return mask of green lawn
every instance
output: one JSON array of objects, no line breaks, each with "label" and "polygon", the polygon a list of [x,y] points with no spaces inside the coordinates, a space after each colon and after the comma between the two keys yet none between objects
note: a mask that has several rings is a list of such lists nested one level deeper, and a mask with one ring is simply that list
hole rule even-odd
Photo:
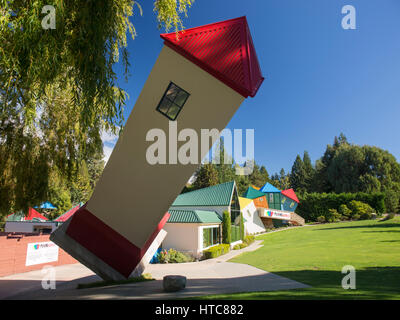
[{"label": "green lawn", "polygon": [[[260,236],[256,239],[264,240],[263,247],[253,252],[245,253],[231,260],[232,262],[245,263],[312,286],[313,288],[271,292],[258,292],[224,295],[200,297],[202,298],[219,299],[400,299],[400,217],[383,222],[375,221],[361,221],[320,225],[297,228]],[[341,286],[341,281],[344,276],[341,272],[343,265],[353,265],[356,270],[356,290],[344,290]]]}]

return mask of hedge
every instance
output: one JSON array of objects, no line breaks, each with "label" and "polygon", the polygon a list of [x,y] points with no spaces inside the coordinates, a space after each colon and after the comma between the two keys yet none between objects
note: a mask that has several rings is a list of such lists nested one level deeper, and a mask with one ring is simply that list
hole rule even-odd
[{"label": "hedge", "polygon": [[228,211],[224,211],[223,213],[222,228],[222,242],[226,244],[230,244],[231,242],[231,219],[230,214]]},{"label": "hedge", "polygon": [[248,245],[249,245],[255,241],[255,236],[253,235],[249,235],[245,236],[243,240],[245,244],[246,243]]},{"label": "hedge", "polygon": [[203,251],[203,257],[206,259],[215,258],[221,255],[228,253],[230,250],[230,245],[228,244],[219,244]]},{"label": "hedge", "polygon": [[241,211],[240,213],[240,239],[243,240],[244,240],[245,236],[244,221],[243,215]]},{"label": "hedge", "polygon": [[338,194],[332,193],[307,193],[299,196],[300,203],[296,209],[296,213],[303,217],[307,221],[317,221],[317,218],[321,216],[325,216],[330,209],[334,209],[339,211],[340,206],[343,204],[350,206],[350,202],[354,200],[363,202],[369,205],[378,213],[384,213],[386,209],[385,206],[385,197],[384,193],[363,193],[342,193]]}]

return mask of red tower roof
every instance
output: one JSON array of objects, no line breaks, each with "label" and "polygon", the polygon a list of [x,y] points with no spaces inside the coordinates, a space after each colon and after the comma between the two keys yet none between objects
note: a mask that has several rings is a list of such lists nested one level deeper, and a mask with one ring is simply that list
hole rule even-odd
[{"label": "red tower roof", "polygon": [[175,32],[166,34],[161,34],[161,38],[165,40],[165,44],[211,74],[246,98],[249,96],[254,97],[264,78],[262,76],[261,71],[247,22],[246,17],[238,18],[206,25],[185,30],[177,35]]},{"label": "red tower roof", "polygon": [[79,205],[78,205],[61,215],[56,219],[54,221],[60,222],[64,222],[66,221],[78,211],[81,206]]},{"label": "red tower roof", "polygon": [[293,189],[286,189],[288,190],[283,190],[281,193],[287,197],[295,201],[295,202],[299,203],[299,200]]}]

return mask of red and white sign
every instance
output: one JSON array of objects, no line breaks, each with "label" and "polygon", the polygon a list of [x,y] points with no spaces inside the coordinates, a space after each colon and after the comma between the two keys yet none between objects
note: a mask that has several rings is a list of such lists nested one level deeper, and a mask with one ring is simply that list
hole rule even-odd
[{"label": "red and white sign", "polygon": [[58,251],[59,247],[52,242],[39,242],[37,243],[28,243],[27,250],[26,261],[25,265],[28,266],[57,261],[58,259]]}]

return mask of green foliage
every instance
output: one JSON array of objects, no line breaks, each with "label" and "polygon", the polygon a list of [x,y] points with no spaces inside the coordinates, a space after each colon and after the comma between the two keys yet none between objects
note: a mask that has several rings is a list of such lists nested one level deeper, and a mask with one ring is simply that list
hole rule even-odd
[{"label": "green foliage", "polygon": [[349,218],[351,216],[352,212],[347,206],[346,204],[342,204],[340,205],[338,210],[341,215]]},{"label": "green foliage", "polygon": [[255,237],[252,235],[248,235],[242,240],[249,245],[255,241]]},{"label": "green foliage", "polygon": [[369,205],[376,213],[382,213],[386,211],[384,203],[385,195],[382,193],[369,193],[343,193],[339,194],[329,193],[307,193],[299,196],[300,204],[295,211],[307,221],[317,221],[318,216],[325,216],[329,211],[329,209],[337,209],[340,213],[340,205],[345,204],[351,211],[350,202],[354,200],[360,201]]},{"label": "green foliage", "polygon": [[239,224],[240,230],[240,239],[243,240],[244,240],[244,239],[246,235],[245,236],[244,221],[243,214],[244,213],[240,212],[240,226]]},{"label": "green foliage", "polygon": [[215,258],[221,255],[228,253],[230,250],[230,245],[228,244],[220,244],[203,251],[203,255],[204,259],[208,259]]},{"label": "green foliage", "polygon": [[172,249],[166,250],[162,250],[159,254],[158,258],[161,264],[162,263],[178,263],[193,262],[194,258],[186,254],[171,248]]},{"label": "green foliage", "polygon": [[157,18],[159,22],[160,26],[163,25],[167,31],[172,27],[173,27],[177,30],[183,29],[182,21],[180,15],[182,12],[186,18],[187,16],[187,11],[191,6],[194,0],[156,0],[154,4],[154,10],[157,14]]},{"label": "green foliage", "polygon": [[308,151],[304,151],[303,158],[303,160],[305,175],[303,186],[305,190],[310,192],[314,190],[313,182],[314,182],[315,173],[315,169],[312,164]]},{"label": "green foliage", "polygon": [[310,192],[314,189],[313,184],[314,182],[315,170],[312,164],[311,159],[308,152],[304,150],[303,160],[298,154],[292,167],[292,170],[289,177],[290,186],[298,193]]},{"label": "green foliage", "polygon": [[[87,198],[94,186],[87,187],[87,181],[78,181],[74,178],[82,161],[89,161],[97,155],[102,152],[101,132],[106,130],[116,134],[123,123],[123,109],[128,95],[118,86],[117,75],[113,70],[120,59],[127,78],[129,71],[127,40],[128,32],[134,39],[136,31],[130,20],[136,12],[141,14],[141,7],[134,0],[105,0],[100,2],[83,0],[71,1],[0,1],[0,71],[0,183],[0,214],[8,214],[13,211],[26,210],[30,206],[34,206],[45,200],[53,193],[50,180],[55,171],[72,190],[73,201]],[[168,28],[172,26],[177,30],[182,27],[180,16],[185,14],[193,1],[185,0],[159,0],[155,2],[158,22]],[[54,5],[56,15],[56,28],[46,30],[40,25],[45,15],[40,12],[45,5]],[[90,178],[99,174],[98,170],[92,170],[87,162]]]},{"label": "green foliage", "polygon": [[[117,79],[113,67],[118,61],[121,53],[123,67],[127,76],[129,66],[127,46],[127,32],[134,39],[137,33],[130,20],[136,12],[142,14],[142,9],[135,0],[104,0],[100,6],[97,2],[83,0],[63,2],[38,0],[36,1],[1,1],[0,37],[2,41],[2,53],[0,60],[0,82],[4,97],[3,102],[12,103],[14,108],[19,102],[25,109],[25,115],[31,117],[35,115],[34,106],[42,96],[47,85],[56,83],[63,87],[67,81],[72,85],[69,91],[74,96],[74,103],[77,108],[83,107],[82,119],[87,127],[93,118],[99,116],[111,125],[122,118],[121,105],[125,99],[117,85]],[[164,25],[167,30],[173,26],[177,31],[183,28],[180,16],[186,13],[193,0],[158,0],[153,4],[159,24]],[[56,8],[56,28],[52,30],[43,29],[41,22],[44,17],[41,13],[42,7],[50,4]]]},{"label": "green foliage", "polygon": [[359,215],[362,220],[370,219],[372,216],[371,214],[375,211],[372,207],[365,203],[358,201],[354,200],[349,203],[349,208],[351,209],[353,216],[355,215]]},{"label": "green foliage", "polygon": [[233,248],[234,250],[238,250],[244,248],[248,246],[255,241],[255,237],[252,235],[248,235],[243,238],[243,242],[239,244],[236,244]]},{"label": "green foliage", "polygon": [[201,166],[196,174],[196,179],[194,183],[194,185],[195,189],[199,189],[211,186],[216,185],[219,183],[218,177],[218,173],[214,165],[210,163],[209,164],[205,164],[201,165]]},{"label": "green foliage", "polygon": [[1,216],[0,214],[0,232],[4,232],[4,230],[6,219],[8,217],[4,216]]},{"label": "green foliage", "polygon": [[[265,182],[270,181],[268,172],[264,166],[259,166],[253,159],[253,172],[249,175],[236,175],[236,168],[243,169],[243,167],[238,166],[238,164],[233,162],[232,156],[228,154],[225,149],[223,139],[221,138],[216,147],[217,150],[213,156],[213,161],[209,164],[203,164],[198,170],[196,174],[197,178],[192,187],[194,189],[210,186],[211,185],[223,183],[235,180],[239,195],[243,194],[251,184],[257,187],[261,187]],[[186,192],[190,189],[186,187],[182,192]]]},{"label": "green foliage", "polygon": [[261,182],[261,183],[256,184],[256,182],[252,183],[257,187],[262,187],[266,182],[270,181],[269,175],[267,169],[266,170],[265,166],[261,166],[260,170]]},{"label": "green foliage", "polygon": [[385,193],[385,205],[387,209],[388,212],[395,213],[399,212],[400,204],[400,190],[396,187],[391,190],[387,190]]},{"label": "green foliage", "polygon": [[[359,146],[354,144],[350,144],[345,136],[342,133],[339,137],[335,137],[333,145],[328,145],[322,158],[316,163],[316,173],[314,181],[314,188],[319,192],[352,193],[363,192],[368,193],[394,191],[400,191],[400,165],[393,156],[389,152],[373,146]],[[386,206],[391,209],[399,205],[399,197],[386,197]]]},{"label": "green foliage", "polygon": [[307,191],[305,190],[306,176],[307,176],[304,164],[299,154],[297,156],[293,165],[290,177],[290,183],[293,189],[297,192],[301,193]]},{"label": "green foliage", "polygon": [[343,204],[339,206],[339,212],[335,209],[329,209],[323,214],[317,217],[316,220],[321,223],[328,222],[332,223],[333,222],[337,222],[341,220],[357,220],[361,219],[362,220],[371,219],[374,212],[373,208],[367,204],[360,201],[353,200],[347,205]]},{"label": "green foliage", "polygon": [[50,201],[57,209],[51,211],[51,215],[50,218],[53,219],[70,209],[72,207],[71,198],[70,192],[67,186],[66,180],[56,171],[52,171],[49,178],[49,187],[48,195],[46,200]]},{"label": "green foliage", "polygon": [[329,209],[325,217],[328,223],[329,222],[335,222],[340,221],[341,217],[341,216],[336,209]]},{"label": "green foliage", "polygon": [[103,171],[105,164],[104,160],[103,159],[103,152],[99,153],[95,153],[92,157],[87,160],[87,167],[89,176],[90,186],[91,190],[94,190],[95,186]]},{"label": "green foliage", "polygon": [[230,215],[228,211],[224,211],[223,213],[222,228],[222,242],[225,244],[230,244],[231,242],[231,220]]},{"label": "green foliage", "polygon": [[284,169],[283,168],[279,171],[281,172],[278,174],[277,173],[271,176],[270,183],[279,189],[283,190],[291,187],[290,177],[290,173],[286,174]]},{"label": "green foliage", "polygon": [[90,180],[89,174],[86,162],[82,162],[77,170],[76,174],[73,176],[73,180],[71,183],[70,189],[71,195],[71,199],[72,203],[77,204],[82,202],[84,203],[88,201],[92,190]]}]

